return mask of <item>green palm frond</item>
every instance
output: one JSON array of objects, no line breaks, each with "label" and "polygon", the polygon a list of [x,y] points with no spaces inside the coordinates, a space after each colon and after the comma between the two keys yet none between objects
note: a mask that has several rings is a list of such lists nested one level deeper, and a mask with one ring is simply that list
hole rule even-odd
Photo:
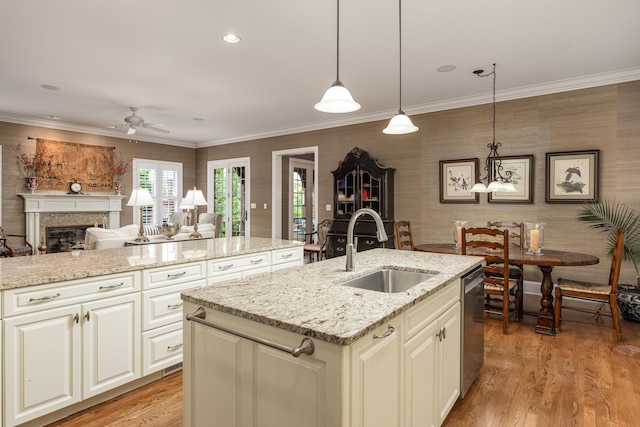
[{"label": "green palm frond", "polygon": [[613,203],[609,201],[605,200],[602,202],[589,202],[584,204],[578,215],[579,220],[590,224],[587,228],[598,229],[602,232],[608,233],[608,242],[607,247],[609,256],[613,255],[615,243],[615,233],[617,229],[625,229],[624,259],[632,262],[637,276],[640,276],[639,266],[640,262],[640,217],[639,213],[620,202]]}]

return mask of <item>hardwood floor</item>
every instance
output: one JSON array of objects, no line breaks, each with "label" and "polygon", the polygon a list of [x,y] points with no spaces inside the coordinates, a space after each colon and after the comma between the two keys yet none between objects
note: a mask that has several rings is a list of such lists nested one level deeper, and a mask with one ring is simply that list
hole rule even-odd
[{"label": "hardwood floor", "polygon": [[[563,323],[563,332],[553,337],[533,333],[535,318],[526,315],[522,324],[511,323],[509,335],[502,335],[502,321],[497,318],[487,318],[485,324],[485,363],[479,377],[472,386],[464,400],[459,400],[444,423],[445,427],[523,426],[528,427],[590,426],[627,427],[640,425],[637,414],[640,391],[640,324],[622,320],[623,343],[616,343],[613,329],[568,322]],[[163,427],[182,427],[182,371],[112,400],[74,415],[51,425],[58,427],[152,426]]]}]

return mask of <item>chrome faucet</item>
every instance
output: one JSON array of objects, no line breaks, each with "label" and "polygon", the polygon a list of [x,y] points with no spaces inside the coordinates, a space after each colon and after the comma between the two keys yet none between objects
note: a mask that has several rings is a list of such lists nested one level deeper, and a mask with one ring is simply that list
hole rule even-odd
[{"label": "chrome faucet", "polygon": [[388,236],[384,228],[383,222],[379,214],[371,208],[361,208],[352,215],[348,225],[347,234],[346,259],[346,271],[354,271],[353,256],[355,251],[353,242],[354,238],[353,234],[357,218],[364,214],[368,214],[373,217],[376,223],[377,231],[377,237],[378,241],[388,241]]}]

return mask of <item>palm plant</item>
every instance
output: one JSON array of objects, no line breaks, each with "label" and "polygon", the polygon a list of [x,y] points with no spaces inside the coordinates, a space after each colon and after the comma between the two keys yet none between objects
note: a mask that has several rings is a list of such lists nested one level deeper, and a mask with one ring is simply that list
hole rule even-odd
[{"label": "palm plant", "polygon": [[639,268],[640,260],[640,214],[623,203],[604,200],[603,202],[589,202],[584,204],[578,215],[578,220],[585,222],[590,223],[589,228],[598,229],[602,232],[608,233],[608,241],[607,243],[608,255],[612,256],[614,248],[616,230],[621,228],[625,230],[624,260],[630,260],[633,264],[636,274],[636,282],[635,287],[640,290],[640,272]]}]

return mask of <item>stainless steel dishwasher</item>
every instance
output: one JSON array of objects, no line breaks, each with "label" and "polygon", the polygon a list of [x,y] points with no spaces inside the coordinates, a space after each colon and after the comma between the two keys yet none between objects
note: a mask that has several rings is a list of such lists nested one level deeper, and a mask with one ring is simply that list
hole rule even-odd
[{"label": "stainless steel dishwasher", "polygon": [[465,396],[471,385],[478,375],[484,361],[484,268],[480,266],[463,276],[461,280],[461,296],[463,319],[463,326],[462,330],[461,345],[463,357],[461,359],[461,399]]}]

